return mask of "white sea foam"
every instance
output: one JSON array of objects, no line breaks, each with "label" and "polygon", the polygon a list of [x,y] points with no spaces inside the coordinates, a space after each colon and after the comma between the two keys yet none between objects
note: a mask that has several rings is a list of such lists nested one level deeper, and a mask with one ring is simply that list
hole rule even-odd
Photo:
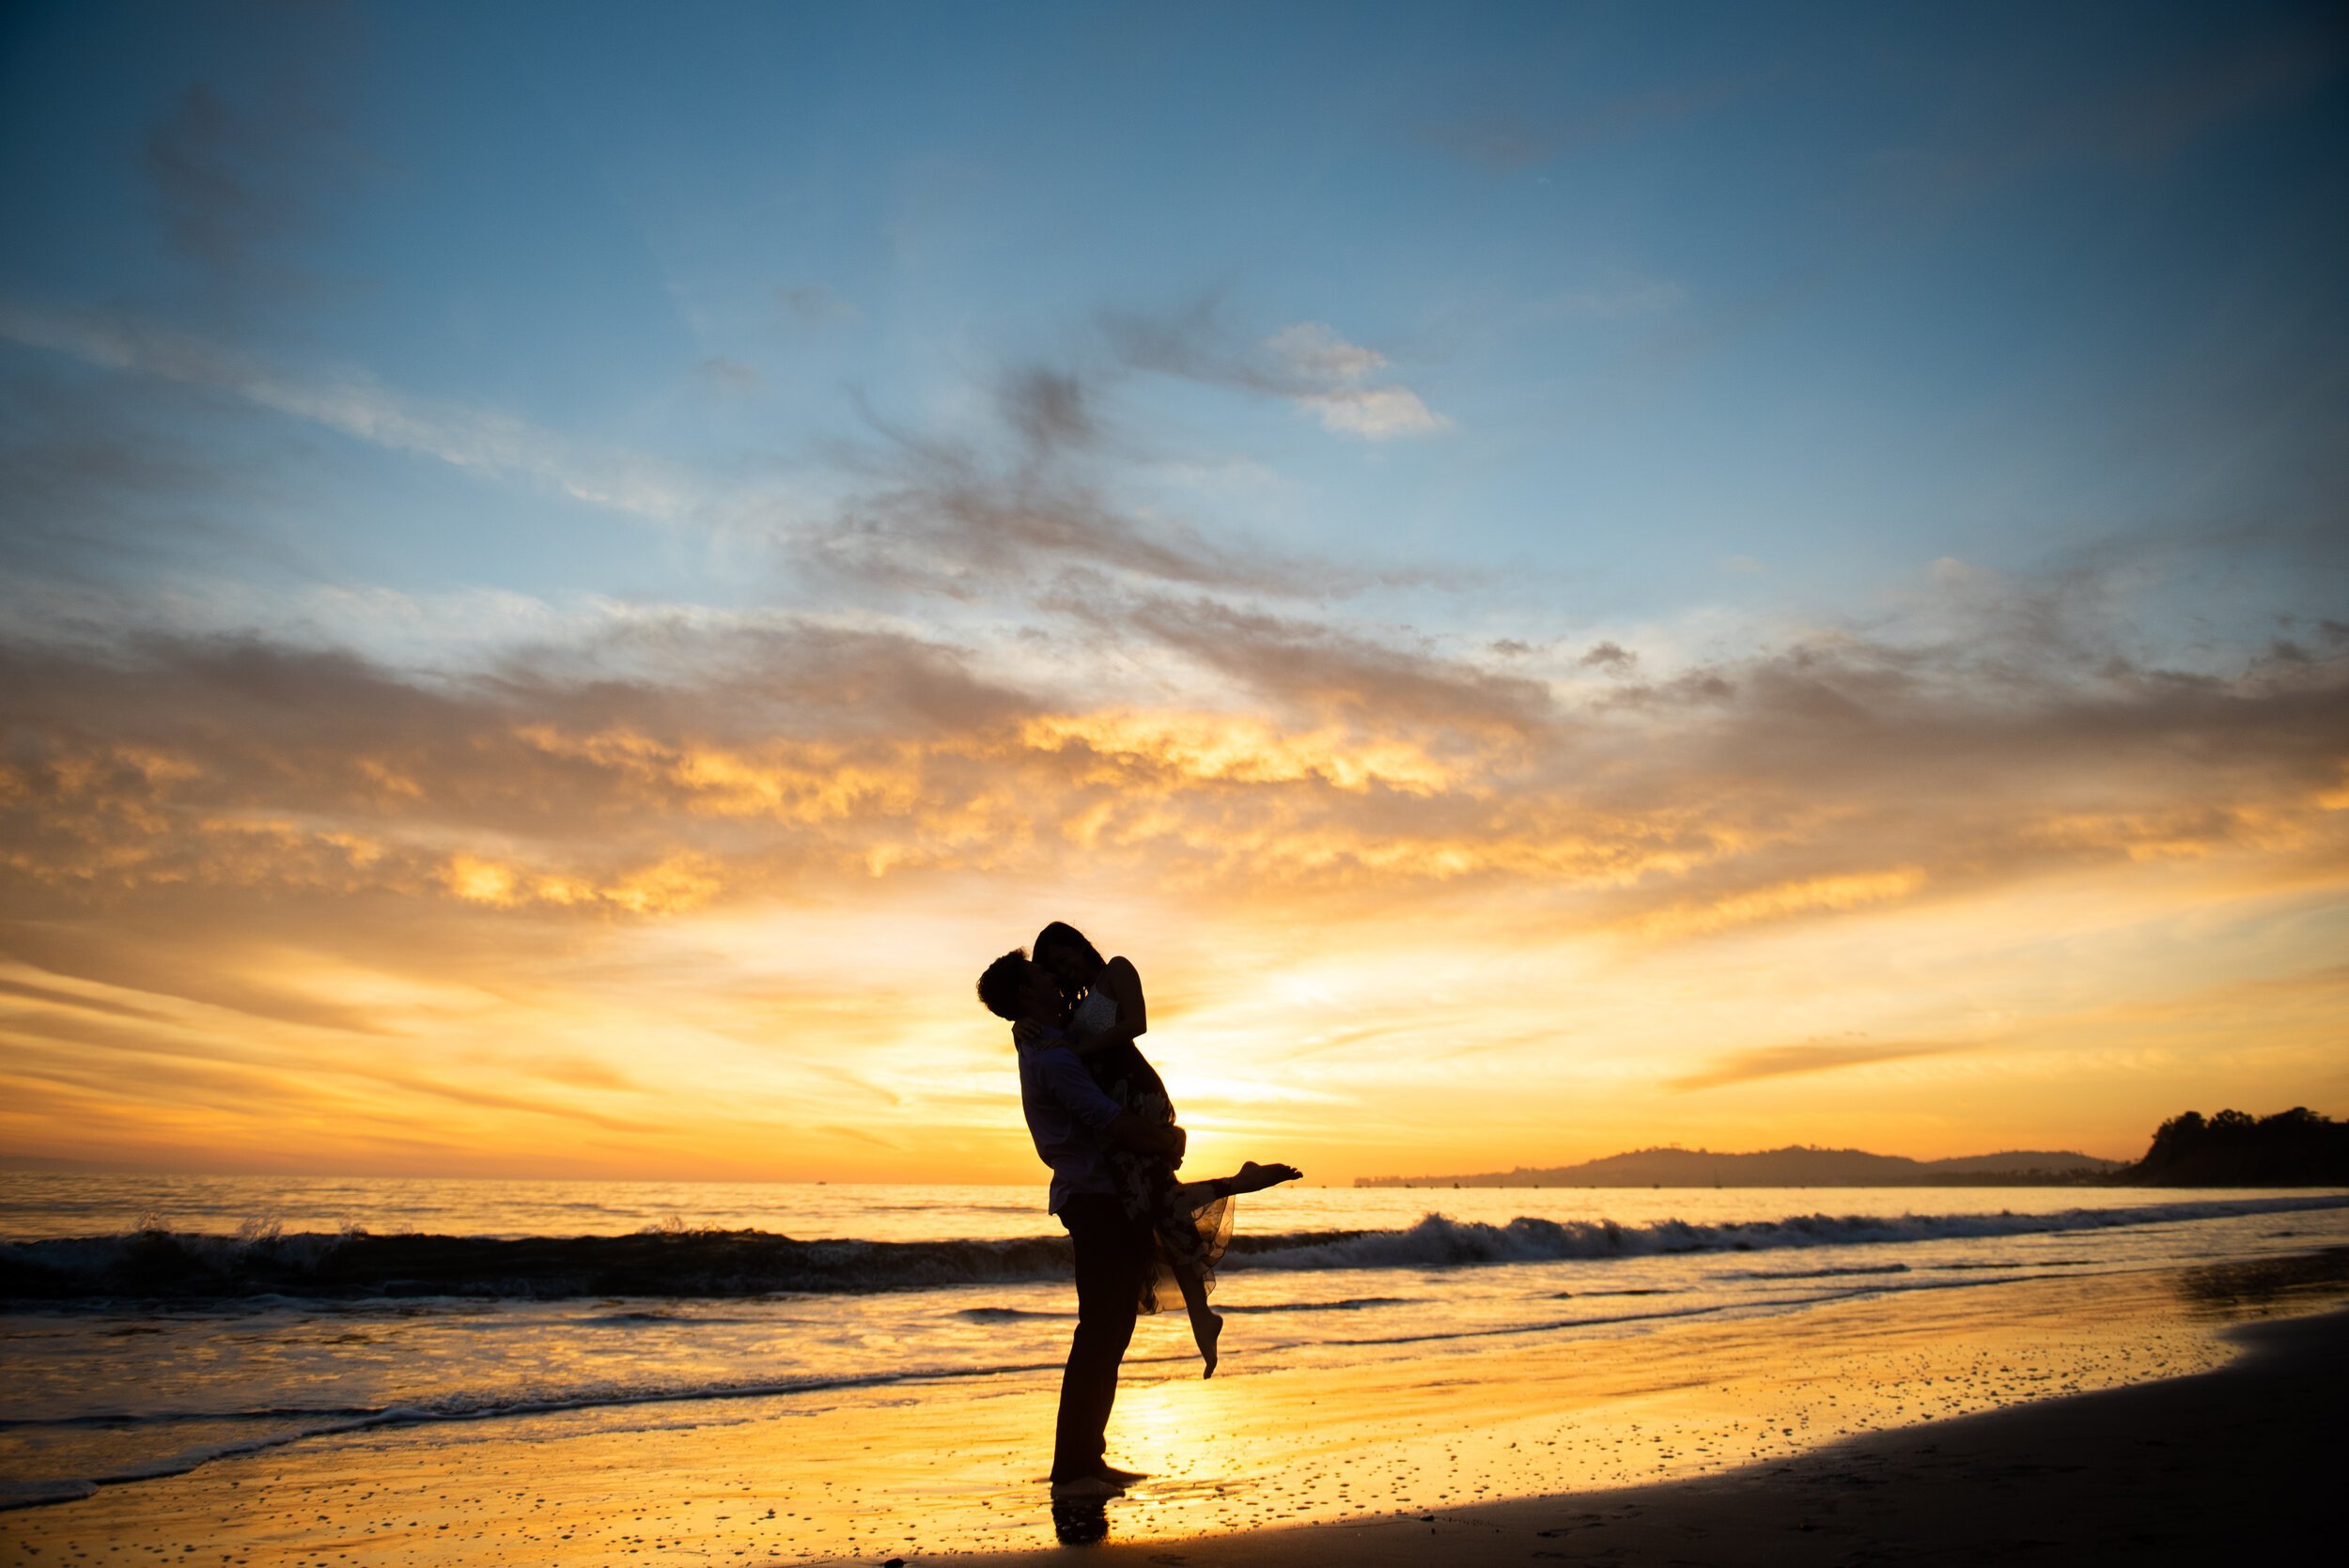
[{"label": "white sea foam", "polygon": [[1290,1244],[1276,1236],[1226,1259],[1226,1268],[1436,1268],[1699,1252],[1863,1246],[2060,1234],[2212,1219],[2276,1212],[2349,1208],[2349,1196],[2329,1193],[2118,1208],[2078,1208],[2057,1212],[1881,1216],[1797,1215],[1771,1220],[1704,1223],[1672,1219],[1628,1227],[1610,1220],[1565,1221],[1520,1217],[1500,1225],[1429,1214],[1413,1227]]},{"label": "white sea foam", "polygon": [[[952,1241],[801,1240],[764,1233],[676,1231],[644,1235],[507,1238],[253,1234],[226,1236],[146,1231],[113,1236],[0,1243],[0,1300],[65,1302],[79,1299],[346,1299],[371,1296],[555,1299],[577,1296],[727,1298],[786,1294],[838,1294],[1052,1280],[1068,1274],[1067,1242],[1056,1237]],[[2031,1212],[1802,1215],[1708,1222],[1672,1218],[1638,1224],[1518,1216],[1501,1224],[1430,1213],[1405,1229],[1239,1234],[1223,1263],[1228,1270],[1436,1269],[1712,1252],[1862,1247],[2077,1233],[2349,1207],[2349,1194],[2280,1195]]]}]

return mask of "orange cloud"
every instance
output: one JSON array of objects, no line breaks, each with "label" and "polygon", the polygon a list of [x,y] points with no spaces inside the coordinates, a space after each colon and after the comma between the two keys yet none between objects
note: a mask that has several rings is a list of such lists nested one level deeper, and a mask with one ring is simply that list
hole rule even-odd
[{"label": "orange cloud", "polygon": [[1973,1043],[1958,1042],[1831,1041],[1750,1048],[1717,1059],[1701,1070],[1673,1079],[1672,1086],[1683,1089],[1711,1088],[1763,1079],[1832,1071],[1836,1069],[1937,1055],[1976,1048]]},{"label": "orange cloud", "polygon": [[[2258,924],[2349,886],[2349,818],[2335,808],[2349,732],[2349,669],[2340,658],[2191,679],[2105,663],[2082,675],[2007,648],[1890,646],[1844,634],[1674,672],[1646,657],[1591,685],[1494,671],[1409,635],[1106,592],[1074,624],[1150,650],[1154,682],[1097,692],[1083,668],[999,659],[918,637],[779,622],[708,637],[665,630],[643,671],[613,678],[628,648],[549,652],[485,677],[409,677],[348,656],[264,644],[157,644],[101,657],[0,644],[0,953],[20,966],[0,991],[1,1078],[41,1113],[0,1120],[13,1146],[48,1152],[250,1142],[295,1125],[324,1159],[350,1127],[379,1160],[433,1169],[507,1149],[509,1168],[775,1170],[778,1128],[808,1128],[804,1172],[1019,1175],[1026,1169],[992,1026],[968,999],[975,966],[1054,917],[1076,916],[1146,960],[1206,1155],[1312,1147],[1341,1162],[1349,1137],[1440,1153],[1508,1144],[1533,1164],[1703,1126],[1722,1144],[1752,1117],[1840,1116],[1916,1141],[1941,1136],[1890,1076],[1825,1070],[1897,1057],[1949,1088],[1981,1062],[1918,1044],[1998,1031],[2003,1068],[2045,1085],[1999,1114],[2050,1116],[2128,1046],[2063,984],[2169,985],[2222,960],[2150,957],[2162,932],[2235,923],[2238,967],[2299,963],[2318,926]],[[2322,1056],[2303,1001],[2250,1002],[2290,1046],[2255,1059],[2214,1020],[2166,1014],[2154,1084],[2184,1096],[2206,1062],[2277,1076]],[[2069,956],[2108,930],[2115,946],[2100,970]]]}]

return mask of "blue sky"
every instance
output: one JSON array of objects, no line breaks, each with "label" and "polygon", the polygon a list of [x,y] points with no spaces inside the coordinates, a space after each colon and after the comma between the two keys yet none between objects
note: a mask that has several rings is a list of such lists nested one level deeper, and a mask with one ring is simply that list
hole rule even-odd
[{"label": "blue sky", "polygon": [[[1100,925],[1166,979],[1214,1127],[1547,1162],[1650,1139],[1848,1139],[1918,1154],[2130,1138],[2200,1094],[2345,1104],[2338,952],[2349,913],[2349,29],[2328,6],[132,6],[17,4],[0,39],[0,936],[3,1137],[63,1158],[82,1142],[216,1162],[257,1127],[351,1126],[379,1167],[548,1169],[516,1151],[580,1138],[582,1169],[757,1171],[772,1116],[821,1117],[799,1173],[1020,1170],[964,971],[1052,917]],[[1279,1120],[1300,1089],[1336,1041],[1356,1054],[1346,1126]],[[696,1070],[658,1090],[629,1065],[646,1040]],[[1512,1091],[1510,1126],[1472,1121],[1479,1072]],[[422,1053],[415,1074],[372,1080],[386,1034]],[[877,1106],[926,1131],[874,1152]]]},{"label": "blue sky", "polygon": [[[1109,8],[690,7],[657,26],[632,8],[21,8],[8,50],[0,279],[23,305],[125,312],[297,371],[360,372],[399,396],[490,409],[571,442],[659,457],[738,493],[770,484],[805,508],[838,496],[838,446],[889,427],[988,442],[986,389],[1029,365],[1110,365],[1105,315],[1183,320],[1228,357],[1304,322],[1387,361],[1368,380],[1416,396],[1431,427],[1376,441],[1332,429],[1274,396],[1127,367],[1103,398],[1128,441],[1118,481],[1206,531],[1259,545],[1542,576],[1517,614],[1659,616],[1710,599],[1822,604],[1906,579],[1940,556],[2027,570],[2091,540],[2322,522],[2341,407],[2341,33],[2320,8],[1992,8],[1948,13],[1724,8],[1665,23],[1638,8]],[[457,503],[440,475],[328,442],[293,461],[315,570],[398,584],[725,596],[734,569],[512,483]]]}]

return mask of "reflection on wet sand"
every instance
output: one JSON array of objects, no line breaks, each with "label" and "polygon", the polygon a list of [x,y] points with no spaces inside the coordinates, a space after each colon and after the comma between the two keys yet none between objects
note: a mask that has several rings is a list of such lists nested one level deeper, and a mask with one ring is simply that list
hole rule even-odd
[{"label": "reflection on wet sand", "polygon": [[2177,1276],[2178,1290],[2193,1310],[2223,1321],[2269,1316],[2290,1312],[2305,1312],[2341,1296],[2349,1284],[2349,1248],[2329,1248],[2312,1252],[2235,1261],[2184,1269]]},{"label": "reflection on wet sand", "polygon": [[1054,1537],[1061,1544],[1066,1545],[1091,1545],[1106,1539],[1110,1529],[1107,1507],[1102,1501],[1055,1501],[1051,1506]]},{"label": "reflection on wet sand", "polygon": [[196,1540],[259,1565],[330,1547],[334,1561],[388,1564],[420,1549],[451,1565],[506,1563],[554,1545],[583,1560],[656,1547],[768,1562],[1027,1548],[1065,1539],[1157,1540],[1384,1517],[1445,1516],[1470,1504],[1612,1488],[1776,1463],[1850,1436],[2217,1367],[2232,1355],[2213,1303],[2268,1302],[2277,1312],[2309,1311],[2349,1293],[2336,1254],[2306,1265],[2080,1276],[1880,1295],[1804,1311],[1617,1327],[1539,1343],[1449,1342],[1331,1375],[1311,1368],[1197,1379],[1187,1366],[1143,1364],[1118,1398],[1112,1459],[1154,1472],[1099,1510],[1052,1511],[1039,1475],[1053,1380],[1050,1373],[830,1390],[817,1397],[686,1402],[627,1413],[568,1412],[327,1438],[54,1507],[0,1514],[0,1537],[63,1559],[79,1550],[179,1550]]}]

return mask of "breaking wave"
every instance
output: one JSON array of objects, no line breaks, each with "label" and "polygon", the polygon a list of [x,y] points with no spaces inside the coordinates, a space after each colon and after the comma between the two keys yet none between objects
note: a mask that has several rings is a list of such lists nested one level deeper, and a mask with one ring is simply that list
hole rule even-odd
[{"label": "breaking wave", "polygon": [[[1066,1238],[891,1242],[848,1239],[806,1241],[758,1231],[646,1233],[632,1235],[506,1238],[273,1233],[253,1228],[236,1237],[150,1230],[103,1236],[0,1243],[0,1301],[62,1303],[105,1300],[336,1299],[441,1296],[540,1299],[577,1297],[723,1298],[783,1294],[845,1294],[1066,1279],[1071,1266]],[[1797,1215],[1768,1220],[1707,1223],[1670,1220],[1642,1225],[1519,1218],[1499,1226],[1430,1214],[1409,1228],[1236,1235],[1222,1265],[1228,1270],[1440,1269],[1662,1254],[1843,1247],[2085,1232],[2292,1211],[2349,1208],[2349,1195],[2322,1194],[2028,1214],[2007,1212],[1887,1216]]]}]

